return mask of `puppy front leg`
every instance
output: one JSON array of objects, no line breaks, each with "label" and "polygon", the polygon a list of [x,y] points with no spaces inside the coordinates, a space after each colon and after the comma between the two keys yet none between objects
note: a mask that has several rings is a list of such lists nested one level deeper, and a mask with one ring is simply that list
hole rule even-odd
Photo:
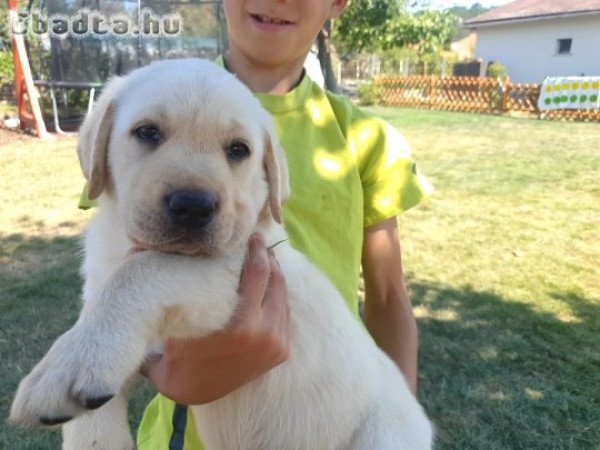
[{"label": "puppy front leg", "polygon": [[111,400],[122,388],[126,380],[138,370],[146,355],[149,343],[158,336],[167,309],[172,307],[193,308],[200,311],[195,317],[199,329],[207,333],[221,328],[230,317],[237,300],[236,290],[237,284],[234,276],[224,276],[223,268],[206,260],[144,251],[122,264],[100,292],[97,298],[88,299],[76,324],[55,342],[46,356],[20,384],[11,409],[10,421],[21,425],[33,426],[62,424],[87,411],[98,408]]},{"label": "puppy front leg", "polygon": [[136,374],[129,379],[122,390],[113,398],[100,408],[83,414],[68,422],[62,428],[63,441],[62,450],[130,450],[136,448],[128,424],[128,397],[131,390],[139,381],[141,377]]},{"label": "puppy front leg", "polygon": [[108,402],[100,408],[83,414],[68,422],[63,427],[63,441],[62,450],[133,450],[135,446],[128,424],[127,409],[127,396],[123,393],[119,393]]}]

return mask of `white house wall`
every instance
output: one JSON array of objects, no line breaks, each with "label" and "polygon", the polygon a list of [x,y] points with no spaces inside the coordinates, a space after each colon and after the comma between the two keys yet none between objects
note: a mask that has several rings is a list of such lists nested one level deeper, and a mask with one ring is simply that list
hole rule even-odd
[{"label": "white house wall", "polygon": [[[532,83],[541,83],[546,76],[587,76],[600,75],[600,15],[580,17],[558,18],[489,26],[478,28],[477,57],[487,61],[497,61],[505,66],[513,82]],[[571,54],[557,54],[557,39],[567,39],[572,38]]]}]

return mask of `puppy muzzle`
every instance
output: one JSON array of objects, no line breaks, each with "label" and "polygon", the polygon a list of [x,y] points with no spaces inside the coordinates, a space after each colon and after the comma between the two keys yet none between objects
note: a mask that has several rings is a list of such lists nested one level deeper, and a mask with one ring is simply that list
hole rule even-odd
[{"label": "puppy muzzle", "polygon": [[218,215],[219,206],[218,198],[213,192],[200,190],[178,190],[172,192],[166,196],[164,200],[166,213],[172,225],[176,227],[192,233],[204,230],[214,219]]}]

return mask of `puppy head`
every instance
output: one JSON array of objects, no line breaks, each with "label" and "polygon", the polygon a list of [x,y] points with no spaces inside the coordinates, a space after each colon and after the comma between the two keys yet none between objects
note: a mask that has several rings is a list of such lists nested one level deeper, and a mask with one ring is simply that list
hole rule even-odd
[{"label": "puppy head", "polygon": [[134,244],[144,248],[195,255],[212,255],[224,252],[232,246],[244,244],[255,226],[261,211],[268,208],[276,221],[281,222],[281,206],[290,194],[287,167],[270,117],[246,87],[228,73],[208,62],[197,60],[160,61],[133,72],[129,76],[111,81],[80,131],[79,155],[82,169],[89,183],[90,198],[101,197],[100,207],[113,207]]}]

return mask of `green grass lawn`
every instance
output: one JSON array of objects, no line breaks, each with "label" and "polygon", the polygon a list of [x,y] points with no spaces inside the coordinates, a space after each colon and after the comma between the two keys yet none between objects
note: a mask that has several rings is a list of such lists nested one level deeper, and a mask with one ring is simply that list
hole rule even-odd
[{"label": "green grass lawn", "polygon": [[[437,188],[435,194],[425,203],[400,218],[404,261],[420,330],[420,398],[437,427],[438,449],[600,449],[600,181],[600,125],[552,122],[430,111],[371,108],[375,112],[400,128],[412,145],[419,166]],[[59,449],[59,436],[53,432],[32,432],[13,429],[4,424],[12,394],[19,380],[45,352],[53,339],[76,319],[80,286],[78,238],[91,213],[75,209],[82,182],[75,154],[75,141],[68,139],[49,144],[23,139],[0,149],[0,381],[0,449]],[[138,392],[131,420],[135,424],[149,390]]]}]

